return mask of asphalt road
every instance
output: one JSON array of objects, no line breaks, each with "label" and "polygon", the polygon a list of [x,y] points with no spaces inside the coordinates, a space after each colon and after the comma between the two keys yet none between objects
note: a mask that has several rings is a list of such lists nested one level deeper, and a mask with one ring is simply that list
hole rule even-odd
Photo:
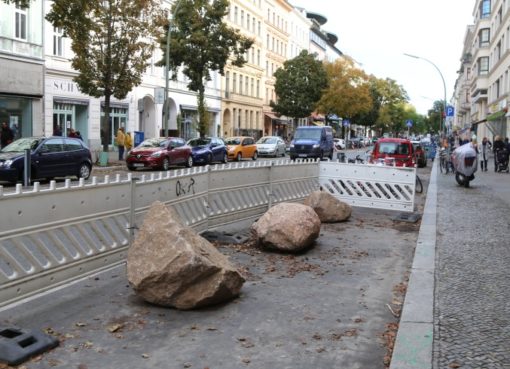
[{"label": "asphalt road", "polygon": [[[337,224],[324,224],[315,246],[306,253],[295,256],[264,252],[249,245],[221,245],[218,249],[230,257],[247,279],[239,298],[227,304],[202,310],[185,312],[152,306],[139,299],[129,286],[122,266],[1,311],[0,323],[9,326],[19,326],[25,329],[42,329],[60,338],[61,346],[24,364],[27,369],[44,368],[116,369],[163,368],[235,369],[244,368],[265,369],[358,368],[383,369],[388,352],[386,335],[391,338],[398,319],[393,315],[399,311],[416,244],[419,225],[394,221],[395,212],[355,208],[349,221]],[[417,212],[423,210],[425,193],[416,197]],[[418,171],[426,187],[430,166]]]}]

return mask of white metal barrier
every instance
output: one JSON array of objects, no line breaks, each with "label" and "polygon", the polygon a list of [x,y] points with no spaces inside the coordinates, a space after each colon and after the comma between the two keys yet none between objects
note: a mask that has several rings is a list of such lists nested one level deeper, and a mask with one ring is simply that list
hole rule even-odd
[{"label": "white metal barrier", "polygon": [[403,167],[362,164],[348,164],[332,162],[325,162],[320,165],[319,181],[322,188],[341,200],[353,206],[413,212],[414,208],[416,169]]},{"label": "white metal barrier", "polygon": [[118,175],[113,178],[107,176],[101,181],[94,177],[91,183],[66,181],[64,186],[58,189],[53,181],[48,189],[42,189],[37,182],[30,190],[25,191],[19,185],[14,193],[6,193],[0,188],[0,306],[7,304],[125,261],[129,240],[134,234],[136,224],[141,224],[144,214],[155,200],[173,206],[186,224],[199,232],[216,229],[237,229],[248,226],[274,204],[281,202],[297,202],[321,187],[352,205],[412,211],[414,204],[414,170],[397,168],[327,162],[281,160],[273,162],[246,162],[146,174],[138,173],[137,180],[131,173],[124,179]]}]

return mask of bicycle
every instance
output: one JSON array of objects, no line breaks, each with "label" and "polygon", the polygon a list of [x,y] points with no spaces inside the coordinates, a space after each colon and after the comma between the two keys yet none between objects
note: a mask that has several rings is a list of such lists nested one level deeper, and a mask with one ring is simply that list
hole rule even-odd
[{"label": "bicycle", "polygon": [[440,151],[440,164],[439,162],[440,172],[443,173],[448,174],[450,170],[452,173],[453,171],[453,165],[450,159],[449,150],[442,148]]}]

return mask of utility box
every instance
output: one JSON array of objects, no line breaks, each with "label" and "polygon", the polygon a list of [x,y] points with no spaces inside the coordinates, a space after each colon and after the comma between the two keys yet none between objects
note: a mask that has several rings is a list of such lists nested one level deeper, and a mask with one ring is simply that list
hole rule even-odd
[{"label": "utility box", "polygon": [[144,141],[144,132],[142,131],[134,131],[134,147],[136,147]]}]

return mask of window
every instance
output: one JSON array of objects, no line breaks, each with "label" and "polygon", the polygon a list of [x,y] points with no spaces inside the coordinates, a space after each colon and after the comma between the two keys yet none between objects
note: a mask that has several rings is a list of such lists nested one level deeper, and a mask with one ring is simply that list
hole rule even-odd
[{"label": "window", "polygon": [[236,93],[236,90],[237,86],[236,88],[237,80],[237,74],[235,73],[233,73],[233,93]]},{"label": "window", "polygon": [[243,94],[243,77],[241,74],[239,77],[239,94]]},{"label": "window", "polygon": [[487,75],[489,71],[489,58],[487,57],[482,57],[479,59],[478,66],[478,71],[479,75]]},{"label": "window", "polygon": [[241,26],[244,26],[244,10],[241,10],[241,15],[240,22]]},{"label": "window", "polygon": [[260,98],[260,80],[257,80],[257,86],[256,97],[259,98]]},{"label": "window", "polygon": [[245,88],[244,92],[247,96],[249,93],[249,79],[246,75],[245,80]]},{"label": "window", "polygon": [[16,38],[26,40],[27,38],[27,19],[26,8],[25,8],[18,4],[16,4],[15,7],[15,36]]},{"label": "window", "polygon": [[481,29],[479,35],[479,46],[482,47],[488,47],[490,43],[490,29],[488,28],[484,28],[486,29]]},{"label": "window", "polygon": [[259,37],[260,35],[261,37],[261,23],[262,22],[258,21],[258,33],[257,31]]},{"label": "window", "polygon": [[249,31],[250,29],[250,14],[247,14],[247,19],[246,26]]},{"label": "window", "polygon": [[236,5],[234,8],[234,23],[236,23],[237,25],[238,19],[238,8]]},{"label": "window", "polygon": [[257,52],[257,65],[261,66],[260,65],[260,49],[258,49]]},{"label": "window", "polygon": [[491,9],[491,1],[489,0],[482,0],[481,7],[481,18],[486,18],[490,17]]},{"label": "window", "polygon": [[61,28],[55,27],[54,26],[53,43],[53,55],[58,56],[63,56],[63,33]]},{"label": "window", "polygon": [[230,81],[230,73],[228,70],[226,73],[225,90],[225,97],[229,97]]},{"label": "window", "polygon": [[254,96],[254,78],[251,78],[251,91],[250,95],[253,96]]}]

